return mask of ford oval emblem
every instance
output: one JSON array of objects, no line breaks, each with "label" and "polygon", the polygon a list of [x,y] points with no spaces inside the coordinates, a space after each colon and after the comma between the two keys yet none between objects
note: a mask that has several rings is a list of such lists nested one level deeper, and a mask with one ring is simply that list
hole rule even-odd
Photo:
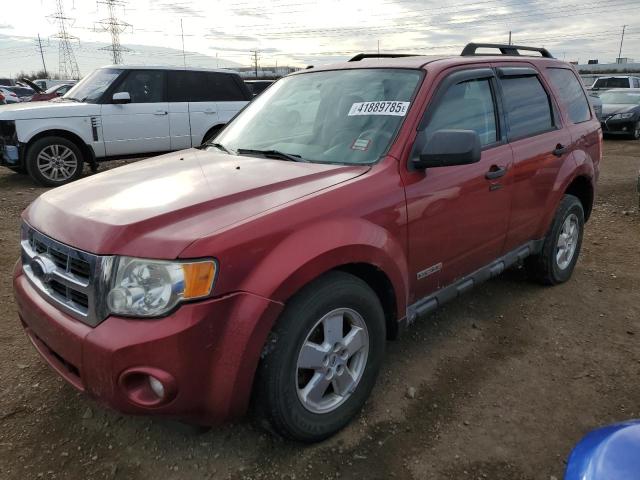
[{"label": "ford oval emblem", "polygon": [[36,278],[40,279],[43,283],[47,283],[56,269],[56,265],[49,257],[42,255],[38,255],[31,259],[29,264],[33,273]]}]

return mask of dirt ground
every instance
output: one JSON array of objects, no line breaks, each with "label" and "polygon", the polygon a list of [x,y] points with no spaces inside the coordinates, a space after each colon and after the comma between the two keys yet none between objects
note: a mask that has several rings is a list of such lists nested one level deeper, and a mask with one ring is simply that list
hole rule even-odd
[{"label": "dirt ground", "polygon": [[640,230],[636,178],[640,163],[640,142],[607,140],[597,203],[587,228],[581,258],[571,281],[558,287],[544,288],[527,281],[522,270],[514,269],[479,288],[419,323],[398,341],[389,343],[386,364],[371,398],[362,413],[345,431],[320,445],[302,446],[274,439],[247,420],[198,435],[172,424],[147,418],[127,417],[104,410],[78,393],[54,374],[31,347],[18,321],[11,288],[11,272],[18,253],[19,214],[41,191],[28,178],[0,168],[0,479],[210,479],[327,479],[488,479],[492,480],[561,479],[570,449],[590,428],[640,416]]}]

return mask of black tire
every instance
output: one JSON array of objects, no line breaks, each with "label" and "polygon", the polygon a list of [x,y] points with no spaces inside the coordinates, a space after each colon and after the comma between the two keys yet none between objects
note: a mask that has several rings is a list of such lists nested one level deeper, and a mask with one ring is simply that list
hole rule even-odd
[{"label": "black tire", "polygon": [[[384,356],[386,334],[383,308],[377,296],[365,282],[347,273],[334,271],[327,274],[308,285],[292,298],[272,332],[271,339],[273,347],[262,360],[257,373],[255,396],[256,412],[269,430],[289,439],[307,443],[320,441],[331,436],[346,426],[364,405],[374,385]],[[314,413],[304,406],[298,394],[299,382],[298,357],[304,343],[320,319],[329,313],[341,308],[350,309],[358,313],[364,321],[368,335],[369,347],[360,379],[351,394],[332,410],[325,413]]]},{"label": "black tire", "polygon": [[212,140],[219,134],[223,127],[222,125],[218,125],[220,126],[212,127],[204,136],[202,141],[202,145]]},{"label": "black tire", "polygon": [[14,172],[23,175],[27,175],[28,173],[25,167],[21,166],[10,166],[6,167],[8,168]]},{"label": "black tire", "polygon": [[[584,209],[579,199],[575,196],[566,194],[561,201],[558,208],[550,229],[544,240],[542,249],[539,254],[528,257],[525,261],[525,267],[532,278],[545,285],[556,285],[567,281],[571,276],[578,259],[582,242],[584,230]],[[564,267],[560,265],[557,257],[559,250],[558,243],[565,221],[574,214],[577,221],[578,235],[575,245],[575,249],[569,263]]]},{"label": "black tire", "polygon": [[633,132],[629,135],[629,138],[632,140],[636,140],[640,139],[640,121],[639,121],[634,124],[634,128]]},{"label": "black tire", "polygon": [[[56,187],[76,180],[81,177],[83,172],[84,158],[80,149],[75,143],[63,137],[55,136],[49,136],[39,139],[29,146],[26,155],[26,164],[27,170],[32,179],[43,186],[50,187]],[[50,148],[56,147],[70,150],[73,154],[66,159],[74,162],[76,166],[70,167],[69,174],[60,175],[60,181],[52,177],[55,175],[47,176],[42,172],[38,166],[38,157],[42,151],[51,153]]]}]

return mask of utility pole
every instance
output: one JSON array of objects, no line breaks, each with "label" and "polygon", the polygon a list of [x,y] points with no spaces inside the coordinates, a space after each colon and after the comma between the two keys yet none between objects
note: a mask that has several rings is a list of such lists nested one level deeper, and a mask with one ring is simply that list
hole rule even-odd
[{"label": "utility pole", "polygon": [[118,20],[116,13],[116,7],[125,7],[127,2],[124,0],[98,0],[98,4],[106,5],[108,12],[108,18],[99,21],[102,31],[111,33],[111,46],[101,48],[101,50],[106,50],[111,51],[112,59],[113,64],[123,64],[123,58],[122,53],[130,50],[121,46],[119,35],[132,25],[119,19]]},{"label": "utility pole", "polygon": [[618,58],[616,62],[616,63],[620,63],[621,61],[621,55],[623,44],[624,37],[625,31],[627,25],[623,25],[621,39],[620,45]]},{"label": "utility pole", "polygon": [[182,47],[183,61],[183,65],[186,70],[186,60],[184,42],[184,37],[183,24],[183,20],[181,17],[180,21],[181,31]]},{"label": "utility pole", "polygon": [[38,41],[39,49],[41,56],[45,77],[48,78],[48,76],[45,62],[44,58],[42,45],[41,40],[39,33],[38,34]]},{"label": "utility pole", "polygon": [[380,52],[380,40],[377,40],[377,53],[379,56]]},{"label": "utility pole", "polygon": [[511,45],[512,43],[512,31],[509,31],[509,37],[508,44]]},{"label": "utility pole", "polygon": [[259,51],[258,49],[250,51],[253,53],[252,58],[252,62],[254,67],[255,75],[256,79],[258,76],[258,63],[259,57],[258,55]]},{"label": "utility pole", "polygon": [[53,38],[57,39],[59,43],[59,65],[58,72],[60,76],[66,79],[79,79],[80,75],[74,52],[71,46],[71,40],[78,41],[78,38],[68,33],[67,28],[67,23],[73,23],[73,18],[65,16],[64,9],[63,0],[56,0],[56,12],[49,17],[56,21],[58,25],[58,32]]}]

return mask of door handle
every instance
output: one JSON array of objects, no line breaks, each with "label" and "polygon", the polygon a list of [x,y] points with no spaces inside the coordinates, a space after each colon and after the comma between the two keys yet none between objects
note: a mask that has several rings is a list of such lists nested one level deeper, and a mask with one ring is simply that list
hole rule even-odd
[{"label": "door handle", "polygon": [[208,109],[204,110],[204,113],[207,114],[215,114],[216,112],[216,111],[211,109]]},{"label": "door handle", "polygon": [[569,149],[570,148],[561,144],[557,144],[555,149],[552,152],[552,154],[558,157],[560,157],[566,153]]},{"label": "door handle", "polygon": [[493,180],[501,177],[505,175],[507,171],[507,169],[503,167],[496,165],[492,165],[489,171],[485,173],[485,178],[491,180]]},{"label": "door handle", "polygon": [[167,115],[168,113],[168,112],[163,110],[159,110],[154,112],[154,115]]}]

